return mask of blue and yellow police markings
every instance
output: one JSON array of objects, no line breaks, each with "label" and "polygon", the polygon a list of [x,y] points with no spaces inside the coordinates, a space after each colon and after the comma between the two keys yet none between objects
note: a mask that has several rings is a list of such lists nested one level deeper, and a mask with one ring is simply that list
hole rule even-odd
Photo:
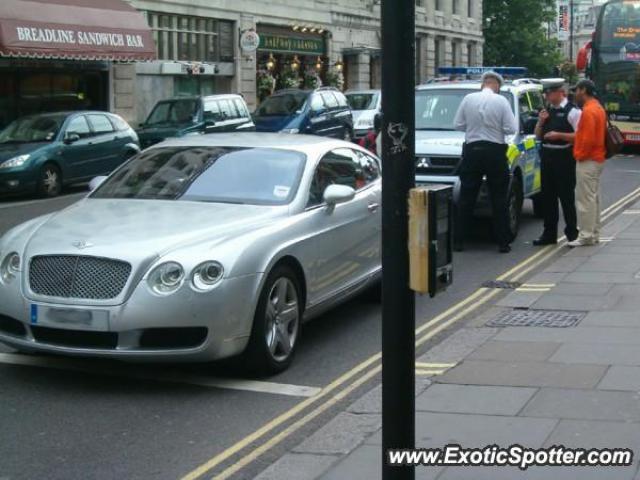
[{"label": "blue and yellow police markings", "polygon": [[541,181],[539,154],[537,149],[536,140],[533,136],[529,138],[525,138],[522,142],[510,144],[507,151],[507,156],[511,170],[517,162],[520,164],[524,177],[524,195],[527,196],[540,189]]}]

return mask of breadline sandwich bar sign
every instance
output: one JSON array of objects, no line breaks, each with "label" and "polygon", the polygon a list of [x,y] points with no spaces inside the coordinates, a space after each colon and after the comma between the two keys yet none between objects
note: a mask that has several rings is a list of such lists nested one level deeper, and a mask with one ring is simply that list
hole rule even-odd
[{"label": "breadline sandwich bar sign", "polygon": [[156,58],[156,49],[151,31],[147,28],[119,28],[111,24],[103,26],[90,26],[57,24],[0,18],[0,56],[35,58],[109,60],[131,61],[138,60],[152,60]]},{"label": "breadline sandwich bar sign", "polygon": [[119,47],[128,47],[140,49],[144,49],[145,45],[142,35],[138,34],[129,34],[106,32],[85,31],[81,30],[59,29],[28,27],[24,27],[16,26],[17,38],[19,42],[43,43],[48,44],[80,45]]}]

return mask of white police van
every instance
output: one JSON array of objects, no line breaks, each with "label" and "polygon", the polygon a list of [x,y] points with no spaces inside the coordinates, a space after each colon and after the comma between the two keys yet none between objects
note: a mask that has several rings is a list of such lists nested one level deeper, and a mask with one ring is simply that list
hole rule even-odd
[{"label": "white police van", "polygon": [[[459,199],[460,183],[458,171],[461,162],[464,133],[454,129],[454,119],[460,103],[466,95],[481,90],[480,80],[443,80],[441,76],[436,82],[418,86],[415,93],[416,121],[416,181],[417,185],[431,183],[448,183],[454,186],[454,203]],[[541,82],[534,80],[522,78],[506,81],[500,93],[509,100],[521,129],[517,134],[506,137],[511,175],[509,194],[510,229],[513,238],[517,237],[524,199],[532,199],[536,216],[541,215],[541,163],[534,131],[538,113],[544,106]],[[463,76],[480,75],[489,69],[506,76],[526,72],[520,68],[484,68],[441,68],[438,73]],[[491,210],[486,183],[481,189],[475,213],[483,216],[490,215]]]}]

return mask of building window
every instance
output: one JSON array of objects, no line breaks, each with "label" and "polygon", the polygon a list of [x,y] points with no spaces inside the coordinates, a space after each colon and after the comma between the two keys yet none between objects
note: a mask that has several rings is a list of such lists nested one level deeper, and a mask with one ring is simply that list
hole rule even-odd
[{"label": "building window", "polygon": [[472,42],[468,44],[468,58],[469,66],[477,66],[478,61],[477,56],[476,43]]},{"label": "building window", "polygon": [[457,42],[453,42],[452,45],[452,63],[454,67],[460,66],[460,44]]},{"label": "building window", "polygon": [[435,9],[438,11],[442,11],[442,1],[440,0],[436,0],[435,4],[436,2]]},{"label": "building window", "polygon": [[148,21],[153,33],[157,48],[158,59],[163,60],[192,61],[207,62],[233,61],[234,52],[233,33],[233,22],[213,19],[209,18],[147,12]]},{"label": "building window", "polygon": [[435,41],[435,60],[436,76],[438,73],[438,69],[443,66],[442,63],[443,58],[442,51],[444,46],[444,42],[442,38],[437,38]]},{"label": "building window", "polygon": [[472,19],[475,15],[474,8],[474,0],[468,0],[467,12],[467,16]]},{"label": "building window", "polygon": [[452,13],[454,14],[458,14],[460,13],[459,8],[459,0],[453,0],[452,3]]}]

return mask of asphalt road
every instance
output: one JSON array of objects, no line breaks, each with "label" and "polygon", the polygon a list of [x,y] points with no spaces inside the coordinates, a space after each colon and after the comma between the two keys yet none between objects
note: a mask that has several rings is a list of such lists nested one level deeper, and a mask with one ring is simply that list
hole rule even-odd
[{"label": "asphalt road", "polygon": [[[244,439],[248,446],[251,442],[247,437],[276,417],[305,401],[305,393],[294,387],[325,387],[345,372],[380,350],[380,306],[359,297],[305,326],[298,354],[292,367],[285,373],[258,383],[246,382],[234,366],[226,364],[187,366],[130,366],[119,363],[17,356],[8,348],[0,346],[0,480],[45,478],[50,479],[174,479],[182,477],[219,454],[223,454],[217,468],[206,472],[209,479],[243,457],[241,448],[235,456],[223,452]],[[466,251],[455,255],[455,283],[449,290],[434,299],[423,297],[417,299],[417,326],[468,297],[484,282],[495,278],[534,253],[531,241],[541,233],[541,222],[532,216],[530,203],[526,202],[522,229],[511,254],[500,256],[488,238],[486,225],[481,223]],[[83,195],[83,189],[75,189],[56,199],[47,201],[22,198],[0,200],[0,234],[20,222],[68,206]],[[606,207],[640,186],[640,157],[624,156],[608,162],[603,179],[603,199]],[[323,424],[343,405],[338,403],[237,472],[233,478],[252,478],[269,463]],[[358,388],[344,402],[377,383],[375,378]],[[37,366],[16,365],[7,362],[30,358]],[[445,334],[451,333],[457,327],[453,326]]]}]

